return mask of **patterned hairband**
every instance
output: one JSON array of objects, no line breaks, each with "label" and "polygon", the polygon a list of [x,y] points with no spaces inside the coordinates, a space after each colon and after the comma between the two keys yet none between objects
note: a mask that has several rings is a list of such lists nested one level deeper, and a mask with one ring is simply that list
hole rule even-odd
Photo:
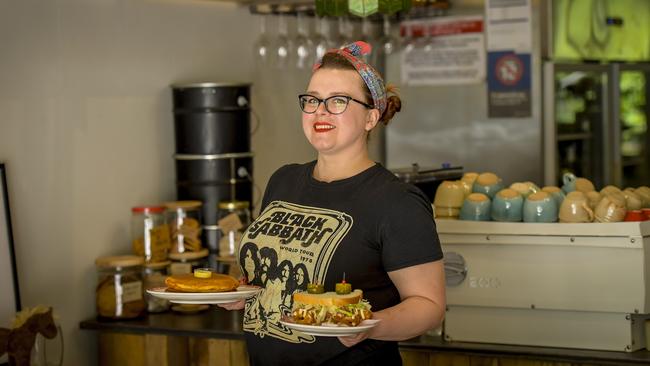
[{"label": "patterned hairband", "polygon": [[[387,105],[387,98],[385,85],[383,80],[379,73],[370,65],[364,61],[361,56],[371,53],[371,47],[368,43],[361,41],[358,41],[344,46],[339,49],[330,49],[325,53],[335,53],[343,56],[351,63],[360,75],[369,89],[373,99],[374,106],[383,115]],[[313,71],[318,70],[322,65],[322,58],[313,66]]]}]

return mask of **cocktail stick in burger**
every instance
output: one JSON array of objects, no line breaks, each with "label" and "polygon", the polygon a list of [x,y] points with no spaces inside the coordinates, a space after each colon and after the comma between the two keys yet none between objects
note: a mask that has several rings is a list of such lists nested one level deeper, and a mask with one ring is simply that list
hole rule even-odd
[{"label": "cocktail stick in burger", "polygon": [[311,325],[333,324],[341,326],[357,326],[364,320],[372,318],[371,307],[367,300],[362,299],[363,295],[362,291],[357,289],[345,295],[341,295],[334,292],[328,292],[317,294],[313,294],[306,292],[298,292],[293,295],[294,304],[292,314],[293,321],[297,323]]}]

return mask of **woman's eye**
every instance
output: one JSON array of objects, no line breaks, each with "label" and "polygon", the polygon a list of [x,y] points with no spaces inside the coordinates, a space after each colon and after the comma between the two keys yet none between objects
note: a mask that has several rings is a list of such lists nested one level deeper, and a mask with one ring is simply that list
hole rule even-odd
[{"label": "woman's eye", "polygon": [[345,105],[347,103],[347,99],[343,98],[333,98],[332,101],[333,104],[338,106]]},{"label": "woman's eye", "polygon": [[307,104],[311,104],[314,105],[319,103],[317,99],[315,98],[307,98],[306,101]]}]

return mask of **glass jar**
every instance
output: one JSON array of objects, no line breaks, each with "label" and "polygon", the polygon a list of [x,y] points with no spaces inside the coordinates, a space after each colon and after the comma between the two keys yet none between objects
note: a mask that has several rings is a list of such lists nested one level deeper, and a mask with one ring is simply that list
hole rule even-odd
[{"label": "glass jar", "polygon": [[169,275],[175,275],[193,273],[194,269],[207,267],[206,262],[208,255],[208,248],[204,248],[197,252],[170,253],[169,258],[171,262],[169,269]]},{"label": "glass jar", "polygon": [[169,228],[165,221],[164,213],[165,209],[163,206],[140,206],[132,208],[132,218],[131,222],[132,234],[132,244],[133,250],[136,255],[144,257],[146,263],[163,262],[167,260],[168,253],[171,246],[169,235]]},{"label": "glass jar", "polygon": [[221,259],[228,258],[234,258],[239,247],[239,243],[245,230],[250,224],[250,217],[249,202],[245,201],[227,201],[219,203],[217,215],[218,219],[217,225],[220,229],[219,248],[219,256]]},{"label": "glass jar", "polygon": [[[165,281],[171,261],[166,261],[164,262],[152,263],[144,265],[143,277],[145,290],[156,288],[165,287]],[[145,291],[145,300],[147,304],[147,312],[154,313],[163,312],[169,309],[170,304],[168,300],[167,300],[152,296]]]},{"label": "glass jar", "polygon": [[97,270],[98,278],[96,292],[96,307],[98,316],[106,318],[117,319],[125,319],[138,317],[143,314],[146,308],[146,304],[143,295],[142,266],[145,260],[140,256],[126,255],[124,256],[110,256],[97,258],[95,262]]},{"label": "glass jar", "polygon": [[171,243],[171,253],[196,252],[202,250],[201,235],[201,218],[200,211],[202,204],[200,201],[177,201],[173,202],[168,202],[164,204],[166,210],[165,214],[166,220],[169,226]]}]

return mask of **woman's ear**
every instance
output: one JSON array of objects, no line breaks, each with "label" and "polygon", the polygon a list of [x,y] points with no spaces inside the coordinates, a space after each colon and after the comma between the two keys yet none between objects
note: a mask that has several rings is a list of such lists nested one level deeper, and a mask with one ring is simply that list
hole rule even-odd
[{"label": "woman's ear", "polygon": [[369,131],[373,129],[377,124],[379,120],[380,116],[379,110],[377,109],[372,109],[368,111],[366,124],[365,127],[366,131]]}]

